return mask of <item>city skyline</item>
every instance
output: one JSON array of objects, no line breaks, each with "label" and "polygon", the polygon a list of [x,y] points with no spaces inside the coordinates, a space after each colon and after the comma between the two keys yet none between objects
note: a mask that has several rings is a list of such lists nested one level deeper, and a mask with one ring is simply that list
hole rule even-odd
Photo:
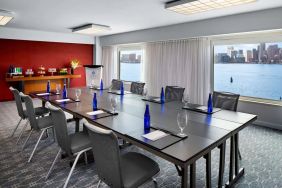
[{"label": "city skyline", "polygon": [[266,43],[246,44],[224,45],[218,45],[214,47],[215,61],[215,63],[253,63],[274,64],[282,64],[282,42],[277,42],[279,43]]},{"label": "city skyline", "polygon": [[141,62],[142,54],[140,51],[122,51],[120,54],[120,62],[125,63],[139,63]]}]

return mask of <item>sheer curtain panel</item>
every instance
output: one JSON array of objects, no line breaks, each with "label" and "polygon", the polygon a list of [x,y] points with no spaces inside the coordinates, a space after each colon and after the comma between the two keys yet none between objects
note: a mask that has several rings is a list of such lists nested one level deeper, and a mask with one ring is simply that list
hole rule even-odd
[{"label": "sheer curtain panel", "polygon": [[114,77],[115,79],[115,63],[114,65],[115,59],[115,54],[114,47],[112,46],[104,46],[106,47],[102,47],[102,59],[103,71],[102,76],[103,82],[106,87],[111,85],[111,81]]},{"label": "sheer curtain panel", "polygon": [[158,96],[160,93],[160,88],[169,85],[175,85],[185,87],[185,91],[189,96],[189,101],[193,103],[204,104],[207,102],[208,94],[210,91],[210,72],[211,68],[210,47],[210,40],[206,38],[196,38],[198,39],[178,40],[174,41],[154,42],[147,43],[145,46],[146,55],[145,56],[145,73],[144,78],[150,95]]}]

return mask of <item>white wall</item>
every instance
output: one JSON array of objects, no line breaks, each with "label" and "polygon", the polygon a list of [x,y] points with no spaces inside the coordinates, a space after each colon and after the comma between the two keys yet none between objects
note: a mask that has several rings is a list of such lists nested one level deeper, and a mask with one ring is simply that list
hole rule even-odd
[{"label": "white wall", "polygon": [[282,8],[276,8],[272,9],[254,12],[235,15],[204,20],[162,27],[143,30],[124,33],[101,37],[101,46],[119,44],[133,43],[155,41],[174,39],[178,39],[189,38],[200,36],[207,36],[233,33],[255,31],[274,29],[282,29]]},{"label": "white wall", "polygon": [[4,27],[0,27],[0,38],[5,39],[29,40],[34,41],[40,41],[55,42],[74,43],[91,44],[95,44],[94,38],[93,36],[81,35],[78,34],[66,33],[50,32],[34,30],[20,29]]},{"label": "white wall", "polygon": [[95,37],[95,45],[96,43],[95,48],[95,63],[96,65],[100,65],[102,64],[101,60],[102,56],[102,50],[100,42],[100,37]]},{"label": "white wall", "polygon": [[[145,42],[165,40],[189,38],[200,36],[207,36],[254,31],[282,29],[282,8],[272,9],[248,13],[217,18],[199,21],[168,26],[124,33],[101,37],[100,40],[102,46],[120,44],[124,44]],[[241,101],[239,103],[238,110],[244,112],[258,115],[258,119],[255,124],[257,124],[274,128],[282,129],[282,106],[281,106],[251,102]]]},{"label": "white wall", "polygon": [[258,116],[258,120],[254,123],[258,125],[259,125],[273,128],[282,130],[282,107],[280,106],[275,105],[258,103],[252,102],[243,101],[239,101],[238,107],[238,111],[243,112],[255,114]]}]

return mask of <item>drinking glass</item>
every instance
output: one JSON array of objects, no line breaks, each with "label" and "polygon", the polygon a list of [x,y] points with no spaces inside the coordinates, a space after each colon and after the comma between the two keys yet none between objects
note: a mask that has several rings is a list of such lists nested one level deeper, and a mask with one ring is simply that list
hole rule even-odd
[{"label": "drinking glass", "polygon": [[113,109],[113,113],[115,114],[115,112],[117,105],[117,98],[116,97],[112,97],[110,100],[112,109]]},{"label": "drinking glass", "polygon": [[189,98],[188,94],[184,94],[182,98],[182,102],[184,105],[184,107],[187,107],[189,102]]},{"label": "drinking glass", "polygon": [[81,89],[76,89],[75,92],[76,97],[76,101],[80,101],[79,97],[81,96]]},{"label": "drinking glass", "polygon": [[56,84],[56,94],[60,94],[61,86],[61,84]]},{"label": "drinking glass", "polygon": [[146,98],[147,98],[148,91],[147,88],[144,88],[143,91],[143,97]]},{"label": "drinking glass", "polygon": [[183,132],[183,131],[188,124],[188,113],[185,111],[180,111],[177,115],[177,123],[180,130],[180,133],[177,134],[178,136],[183,137],[188,136],[184,133]]}]

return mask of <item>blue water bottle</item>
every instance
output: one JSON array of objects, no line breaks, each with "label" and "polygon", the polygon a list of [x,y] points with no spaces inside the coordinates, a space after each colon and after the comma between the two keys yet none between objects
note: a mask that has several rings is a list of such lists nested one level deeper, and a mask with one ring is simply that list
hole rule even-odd
[{"label": "blue water bottle", "polygon": [[209,94],[208,103],[207,107],[208,105],[208,112],[210,115],[213,111],[212,97],[211,93],[210,92]]},{"label": "blue water bottle", "polygon": [[98,109],[97,106],[97,100],[96,93],[94,93],[93,98],[93,111],[96,111]]},{"label": "blue water bottle", "polygon": [[120,91],[121,95],[124,95],[124,87],[123,82],[121,82]]},{"label": "blue water bottle", "polygon": [[162,105],[165,101],[165,96],[163,86],[161,89],[160,100],[160,101]]},{"label": "blue water bottle", "polygon": [[67,91],[66,84],[64,84],[63,93],[63,99],[67,99]]},{"label": "blue water bottle", "polygon": [[100,90],[103,90],[103,82],[101,78],[100,83]]},{"label": "blue water bottle", "polygon": [[46,92],[49,93],[50,93],[50,80],[48,80],[47,83],[47,87]]},{"label": "blue water bottle", "polygon": [[149,106],[150,105],[146,104],[146,107],[144,115],[144,130],[150,130],[150,117]]}]

